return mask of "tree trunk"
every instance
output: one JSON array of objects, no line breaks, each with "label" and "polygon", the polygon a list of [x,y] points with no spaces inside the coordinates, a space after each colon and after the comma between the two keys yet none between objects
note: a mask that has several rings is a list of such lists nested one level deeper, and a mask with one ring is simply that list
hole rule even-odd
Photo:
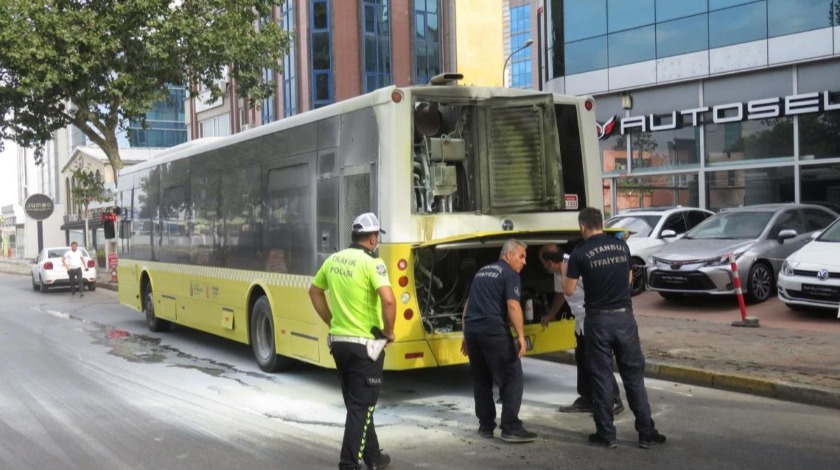
[{"label": "tree trunk", "polygon": [[113,180],[116,187],[118,187],[118,173],[124,167],[119,154],[119,147],[115,136],[109,136],[106,136],[105,143],[101,148],[105,153],[111,165],[111,169],[113,173]]},{"label": "tree trunk", "polygon": [[83,243],[86,250],[88,247],[89,219],[88,204],[85,204],[84,211],[84,226]]}]

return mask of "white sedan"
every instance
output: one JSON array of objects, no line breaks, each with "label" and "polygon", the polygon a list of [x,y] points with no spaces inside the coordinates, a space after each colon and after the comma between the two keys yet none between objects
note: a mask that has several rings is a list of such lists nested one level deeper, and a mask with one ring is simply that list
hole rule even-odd
[{"label": "white sedan", "polygon": [[[69,276],[62,262],[62,258],[65,253],[71,249],[70,247],[50,247],[43,250],[33,264],[31,273],[33,290],[39,290],[44,294],[50,287],[59,286],[65,286],[69,287]],[[77,248],[81,253],[85,263],[85,269],[81,270],[84,284],[91,291],[96,290],[97,270],[95,262],[84,248],[79,247]]]},{"label": "white sedan", "polygon": [[803,307],[814,307],[829,308],[837,311],[840,318],[840,251],[840,218],[821,232],[817,232],[812,241],[786,258],[779,275],[777,285],[779,298],[791,309],[797,309]]}]

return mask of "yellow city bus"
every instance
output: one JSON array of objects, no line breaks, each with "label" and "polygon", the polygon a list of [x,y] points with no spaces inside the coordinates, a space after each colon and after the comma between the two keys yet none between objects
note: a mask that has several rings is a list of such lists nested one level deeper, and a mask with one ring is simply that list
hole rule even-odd
[{"label": "yellow city bus", "polygon": [[334,368],[326,341],[328,331],[311,306],[307,291],[318,267],[329,255],[349,245],[352,219],[361,212],[376,212],[386,232],[378,251],[388,268],[397,302],[396,341],[388,349],[385,368],[398,370],[466,363],[461,351],[461,313],[473,275],[482,266],[498,259],[501,243],[512,237],[528,243],[527,264],[521,274],[528,355],[574,348],[573,321],[565,317],[543,328],[539,318],[552,302],[553,277],[543,269],[537,254],[542,244],[574,242],[580,238],[577,221],[580,207],[603,207],[594,99],[516,89],[456,85],[451,73],[426,86],[386,88],[221,139],[174,148],[159,157],[120,171],[118,204],[125,208],[119,245],[119,301],[143,313],[151,331],[165,331],[174,323],[251,345],[259,366],[265,371],[279,371],[298,361]]}]

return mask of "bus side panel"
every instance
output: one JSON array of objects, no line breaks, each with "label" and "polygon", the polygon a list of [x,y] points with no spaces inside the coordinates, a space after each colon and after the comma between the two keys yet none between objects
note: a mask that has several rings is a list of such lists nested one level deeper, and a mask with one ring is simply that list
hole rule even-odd
[{"label": "bus side panel", "polygon": [[137,262],[127,259],[121,259],[117,268],[118,274],[118,297],[120,304],[134,309],[138,311],[142,311],[142,306],[140,289],[139,268]]}]

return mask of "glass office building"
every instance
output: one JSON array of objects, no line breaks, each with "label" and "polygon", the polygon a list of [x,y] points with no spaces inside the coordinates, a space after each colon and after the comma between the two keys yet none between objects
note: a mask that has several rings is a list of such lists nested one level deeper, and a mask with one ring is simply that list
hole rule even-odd
[{"label": "glass office building", "polygon": [[545,44],[541,52],[540,80],[546,90],[579,95],[596,97],[607,212],[636,207],[682,204],[712,209],[771,202],[822,202],[840,209],[840,0],[549,0],[534,2],[545,9],[539,21]]}]

